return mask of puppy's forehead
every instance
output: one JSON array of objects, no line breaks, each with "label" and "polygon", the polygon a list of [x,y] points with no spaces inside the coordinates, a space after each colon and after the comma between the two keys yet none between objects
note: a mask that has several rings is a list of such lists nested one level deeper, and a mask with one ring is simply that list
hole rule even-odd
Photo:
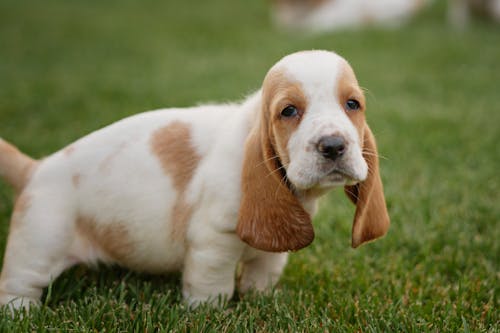
[{"label": "puppy's forehead", "polygon": [[300,83],[303,90],[308,97],[320,93],[331,93],[337,90],[341,77],[348,73],[354,84],[357,84],[354,74],[350,66],[345,59],[332,52],[326,51],[304,51],[289,55],[283,58],[271,68],[270,73],[277,71],[282,72],[287,80]]}]

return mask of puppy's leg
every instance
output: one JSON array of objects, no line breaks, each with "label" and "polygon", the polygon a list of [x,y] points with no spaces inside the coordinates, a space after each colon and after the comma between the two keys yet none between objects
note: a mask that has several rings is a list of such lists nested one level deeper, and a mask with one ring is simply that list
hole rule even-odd
[{"label": "puppy's leg", "polygon": [[274,286],[278,281],[287,263],[288,253],[271,253],[250,249],[251,254],[247,253],[245,258],[243,258],[241,275],[239,279],[239,284],[238,288],[241,293],[244,293],[252,289],[259,291],[263,291]]},{"label": "puppy's leg", "polygon": [[72,240],[72,224],[69,218],[67,201],[59,200],[51,193],[41,193],[34,195],[23,193],[17,201],[12,218],[2,270],[0,277],[0,304],[4,305],[8,304],[12,308],[29,307],[32,303],[37,304],[44,288],[64,270],[72,264],[67,257],[67,252]]},{"label": "puppy's leg", "polygon": [[203,242],[197,240],[191,243],[187,253],[183,274],[183,295],[187,303],[191,306],[196,306],[202,303],[207,302],[216,305],[221,305],[233,295],[235,282],[235,274],[236,266],[242,254],[244,245],[234,234],[226,233],[228,234],[219,234],[215,237],[204,237]]}]

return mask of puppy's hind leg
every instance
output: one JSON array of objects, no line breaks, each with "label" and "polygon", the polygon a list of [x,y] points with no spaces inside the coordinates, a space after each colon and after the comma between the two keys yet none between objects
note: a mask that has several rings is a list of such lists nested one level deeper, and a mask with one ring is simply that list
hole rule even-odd
[{"label": "puppy's hind leg", "polygon": [[42,193],[28,193],[24,191],[17,200],[12,217],[2,271],[0,277],[0,304],[9,306],[16,309],[22,307],[29,308],[33,303],[38,304],[44,288],[64,270],[73,264],[68,258],[67,253],[73,239],[74,231],[72,208],[67,199],[62,201],[59,195],[49,191]]}]

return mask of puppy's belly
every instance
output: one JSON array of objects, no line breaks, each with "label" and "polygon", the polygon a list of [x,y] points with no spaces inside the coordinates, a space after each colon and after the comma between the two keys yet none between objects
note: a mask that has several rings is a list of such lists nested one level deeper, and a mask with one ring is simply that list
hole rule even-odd
[{"label": "puppy's belly", "polygon": [[101,261],[118,264],[136,270],[157,273],[178,270],[182,267],[185,249],[185,235],[192,207],[175,188],[172,178],[165,174],[156,158],[148,153],[147,149],[137,142],[124,150],[114,154],[107,164],[96,158],[97,162],[93,164],[87,162],[94,156],[90,153],[81,157],[75,152],[75,159],[79,158],[71,173],[80,175],[78,183],[74,186],[76,203],[75,236],[72,253],[76,261],[89,262]]},{"label": "puppy's belly", "polygon": [[153,273],[161,273],[181,270],[185,253],[185,244],[183,238],[175,239],[171,237],[171,229],[154,223],[147,223],[147,221],[127,221],[127,223],[106,222],[80,217],[76,222],[76,231],[69,257],[70,261],[92,264],[100,262],[115,264],[138,271]]}]

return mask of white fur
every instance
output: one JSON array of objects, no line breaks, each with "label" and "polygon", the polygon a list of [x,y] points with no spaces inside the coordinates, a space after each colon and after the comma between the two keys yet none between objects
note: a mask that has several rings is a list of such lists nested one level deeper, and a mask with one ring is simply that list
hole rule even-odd
[{"label": "white fur", "polygon": [[[20,307],[39,300],[43,289],[65,269],[77,263],[114,263],[137,270],[158,273],[183,270],[183,294],[190,304],[216,300],[218,296],[231,297],[235,287],[234,277],[238,261],[243,263],[240,290],[245,291],[251,288],[266,289],[276,283],[287,261],[287,253],[268,253],[250,248],[235,233],[241,194],[241,172],[245,141],[260,111],[262,95],[259,91],[240,104],[203,106],[187,109],[168,109],[149,112],[130,117],[90,134],[40,162],[22,194],[29,197],[29,207],[10,232],[0,282],[0,303]],[[305,152],[307,147],[323,135],[339,133],[347,139],[349,146],[344,162],[357,181],[366,178],[367,167],[362,157],[356,131],[333,94],[342,58],[330,52],[307,52],[286,57],[278,63],[292,79],[300,82],[310,102],[310,108],[289,142],[290,165],[287,171],[291,181],[300,188],[317,186],[326,187],[345,184],[345,180],[329,179],[317,152]],[[174,121],[181,121],[190,125],[191,140],[201,160],[189,184],[185,199],[193,208],[185,240],[171,237],[172,222],[170,218],[174,203],[179,194],[151,147],[152,133]],[[114,262],[99,244],[93,244],[77,230],[75,222],[80,215],[93,218],[100,228],[121,226],[127,230],[134,249],[125,260]],[[314,201],[303,202],[309,212],[314,212]],[[74,175],[78,175],[78,187],[74,183]]]}]

